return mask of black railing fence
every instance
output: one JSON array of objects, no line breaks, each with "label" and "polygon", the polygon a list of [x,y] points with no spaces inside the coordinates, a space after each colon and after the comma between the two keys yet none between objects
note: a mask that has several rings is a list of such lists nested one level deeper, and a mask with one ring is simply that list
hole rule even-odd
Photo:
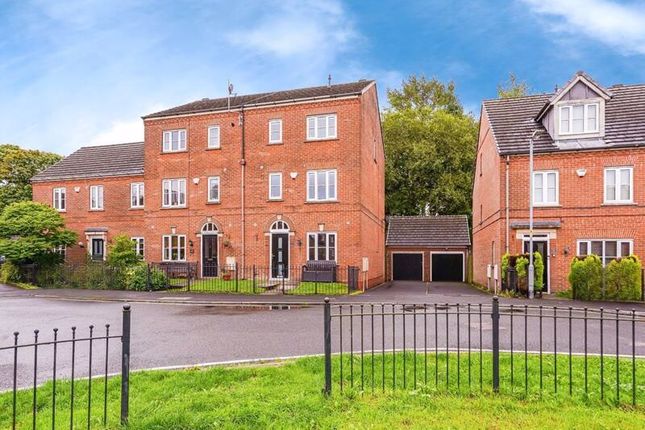
[{"label": "black railing fence", "polygon": [[[67,334],[55,327],[50,336],[38,330],[34,330],[33,335],[22,335],[18,332],[13,333],[12,345],[0,347],[0,361],[11,364],[0,367],[0,392],[9,390],[12,394],[11,409],[5,417],[11,416],[11,429],[17,429],[17,417],[24,414],[24,408],[30,408],[32,429],[69,427],[74,428],[91,428],[95,425],[106,426],[109,420],[108,403],[117,397],[112,391],[117,387],[110,382],[111,370],[119,365],[113,361],[120,358],[120,405],[120,423],[127,424],[129,411],[130,321],[130,305],[124,305],[122,315],[122,334],[115,334],[108,323],[101,328],[90,325],[86,331],[73,326]],[[43,388],[50,391],[50,396],[42,400],[38,396],[43,393]],[[120,354],[115,350],[120,342]],[[68,364],[61,366],[61,358]],[[49,383],[49,387],[43,387],[44,383]],[[24,423],[20,428],[27,428]]]},{"label": "black railing fence", "polygon": [[500,304],[496,296],[490,304],[332,304],[326,299],[324,314],[325,391],[330,394],[333,385],[342,391],[349,389],[365,392],[382,391],[394,389],[433,390],[462,394],[478,391],[495,393],[500,392],[524,396],[569,394],[611,403],[645,404],[645,314],[631,310]]},{"label": "black railing fence", "polygon": [[[171,288],[194,292],[261,294],[310,295],[338,295],[349,294],[359,288],[360,277],[359,268],[352,266],[332,266],[319,270],[309,270],[304,266],[282,266],[274,267],[230,265],[211,265],[200,269],[196,263],[173,262],[149,263],[149,272],[159,270],[165,274],[166,288]],[[149,279],[153,278],[151,273]]]}]

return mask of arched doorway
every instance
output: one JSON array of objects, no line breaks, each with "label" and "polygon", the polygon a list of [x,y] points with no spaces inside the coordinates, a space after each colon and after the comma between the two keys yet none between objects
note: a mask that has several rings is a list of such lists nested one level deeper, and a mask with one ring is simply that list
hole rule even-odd
[{"label": "arched doorway", "polygon": [[271,277],[285,279],[289,278],[289,237],[290,229],[288,224],[283,220],[277,220],[270,226],[271,256],[270,262],[271,264]]},{"label": "arched doorway", "polygon": [[202,255],[202,277],[216,277],[218,273],[218,234],[219,232],[217,226],[211,222],[206,222],[201,229]]}]

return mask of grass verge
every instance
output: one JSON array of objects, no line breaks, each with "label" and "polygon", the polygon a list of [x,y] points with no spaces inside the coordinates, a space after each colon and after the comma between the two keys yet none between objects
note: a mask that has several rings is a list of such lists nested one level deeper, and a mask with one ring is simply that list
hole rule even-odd
[{"label": "grass verge", "polygon": [[[221,278],[208,278],[190,281],[190,290],[186,285],[187,279],[171,279],[170,284],[176,286],[182,286],[172,291],[187,292],[223,293],[246,294],[261,294],[267,291],[274,290],[282,291],[282,284],[280,280],[268,282],[265,280],[256,280],[255,287],[252,279],[236,279],[225,280]],[[348,294],[348,289],[346,284],[339,283],[307,282],[300,282],[296,287],[290,284],[286,280],[285,287],[285,294],[292,295],[344,295]]]}]

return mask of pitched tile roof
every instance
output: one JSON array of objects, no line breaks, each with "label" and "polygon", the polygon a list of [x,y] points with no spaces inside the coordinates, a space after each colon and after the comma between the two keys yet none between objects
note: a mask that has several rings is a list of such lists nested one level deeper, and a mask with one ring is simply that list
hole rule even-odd
[{"label": "pitched tile roof", "polygon": [[444,247],[463,247],[471,245],[467,215],[441,215],[439,216],[392,216],[388,218],[388,225],[386,241],[387,246]]},{"label": "pitched tile roof", "polygon": [[141,175],[144,169],[144,142],[139,142],[110,145],[83,147],[62,160],[34,176],[31,180],[36,182],[71,179],[107,177],[118,176]]},{"label": "pitched tile roof", "polygon": [[[534,139],[534,152],[554,152],[560,150],[541,123],[534,120],[537,115],[552,98],[554,94],[542,94],[515,98],[483,101],[483,108],[489,118],[500,155],[528,153],[529,149],[528,141],[534,130],[539,131]],[[608,92],[613,96],[605,103],[605,144],[614,146],[636,146],[645,145],[645,84],[637,85],[616,85],[608,88]]]},{"label": "pitched tile roof", "polygon": [[[372,80],[361,80],[355,82],[287,90],[273,92],[243,95],[231,97],[230,102],[231,109],[254,106],[287,103],[299,100],[308,100],[315,99],[334,98],[346,96],[359,95],[370,85],[375,81]],[[156,118],[177,115],[219,111],[228,109],[228,97],[210,99],[206,98],[158,112],[147,115],[143,119]]]}]

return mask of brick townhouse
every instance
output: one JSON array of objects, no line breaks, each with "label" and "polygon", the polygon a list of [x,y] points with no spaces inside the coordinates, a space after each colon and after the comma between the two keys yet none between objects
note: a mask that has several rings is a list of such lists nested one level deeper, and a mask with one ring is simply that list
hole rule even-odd
[{"label": "brick townhouse", "polygon": [[144,142],[82,148],[33,178],[34,200],[51,205],[62,213],[68,226],[79,234],[79,244],[65,251],[67,261],[80,261],[86,258],[105,259],[110,240],[117,234],[129,235],[147,262],[184,261],[197,263],[199,276],[217,276],[218,266],[235,263],[247,267],[254,265],[268,271],[273,278],[290,276],[282,267],[299,266],[310,260],[332,260],[341,266],[352,265],[361,268],[361,281],[372,286],[384,280],[384,157],[376,85],[374,81],[361,80],[351,83],[196,101],[143,117],[145,132]]},{"label": "brick townhouse", "polygon": [[487,265],[499,265],[504,252],[517,253],[528,251],[529,225],[529,140],[533,135],[534,149],[534,247],[545,259],[545,284],[547,291],[554,292],[568,287],[567,277],[572,258],[577,255],[597,254],[606,262],[632,253],[645,257],[645,149],[645,85],[616,85],[605,88],[583,72],[579,72],[555,94],[544,94],[483,102],[473,192],[473,269],[475,282],[487,284]]}]

